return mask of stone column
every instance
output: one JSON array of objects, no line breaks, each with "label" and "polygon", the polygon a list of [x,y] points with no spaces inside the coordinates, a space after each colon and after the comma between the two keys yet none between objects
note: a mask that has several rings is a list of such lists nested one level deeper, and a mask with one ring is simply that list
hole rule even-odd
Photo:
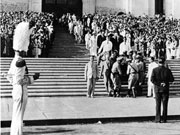
[{"label": "stone column", "polygon": [[96,0],[82,0],[83,6],[83,14],[91,14],[95,13],[96,5]]}]

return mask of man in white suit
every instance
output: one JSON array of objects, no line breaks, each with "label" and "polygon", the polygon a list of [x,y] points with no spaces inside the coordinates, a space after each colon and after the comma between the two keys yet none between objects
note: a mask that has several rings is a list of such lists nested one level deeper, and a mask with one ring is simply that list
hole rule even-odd
[{"label": "man in white suit", "polygon": [[85,70],[84,75],[85,79],[87,82],[87,97],[92,97],[93,99],[94,95],[95,84],[98,79],[99,75],[99,72],[97,64],[94,62],[94,57],[96,56],[90,56],[90,60],[85,66]]},{"label": "man in white suit", "polygon": [[148,88],[147,97],[151,97],[151,96],[155,97],[154,85],[151,81],[151,77],[153,69],[159,66],[158,65],[154,60],[154,57],[150,57],[149,60],[150,62],[148,66],[148,71],[147,75],[148,81]]}]

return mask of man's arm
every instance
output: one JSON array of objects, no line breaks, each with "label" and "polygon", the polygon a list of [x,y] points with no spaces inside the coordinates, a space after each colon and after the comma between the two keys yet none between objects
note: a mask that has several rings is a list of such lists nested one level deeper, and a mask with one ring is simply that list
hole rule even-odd
[{"label": "man's arm", "polygon": [[120,67],[119,64],[117,68],[119,75],[122,75],[122,72]]},{"label": "man's arm", "polygon": [[170,69],[169,70],[169,82],[174,82],[174,77]]},{"label": "man's arm", "polygon": [[103,41],[98,51],[98,54],[100,54],[104,45]]},{"label": "man's arm", "polygon": [[151,77],[151,82],[156,85],[158,85],[157,80],[156,73],[155,69],[153,69]]}]

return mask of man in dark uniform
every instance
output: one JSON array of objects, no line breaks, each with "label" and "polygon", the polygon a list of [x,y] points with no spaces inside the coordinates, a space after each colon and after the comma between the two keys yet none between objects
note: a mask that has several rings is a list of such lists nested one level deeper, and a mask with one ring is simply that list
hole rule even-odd
[{"label": "man in dark uniform", "polygon": [[[159,65],[158,67],[153,69],[152,73],[151,78],[152,83],[155,85],[155,93],[156,107],[156,111],[155,122],[157,123],[161,123],[161,122],[165,123],[167,120],[167,111],[168,107],[169,91],[169,82],[173,82],[174,80],[174,78],[170,69],[164,66],[165,60],[164,58],[160,58],[159,61]],[[161,120],[161,117],[161,100],[163,104],[163,116]]]},{"label": "man in dark uniform", "polygon": [[114,87],[114,97],[120,97],[121,82],[120,78],[122,74],[122,72],[120,66],[121,62],[123,61],[123,57],[118,57],[117,60],[113,65],[111,71],[112,72],[111,77]]}]

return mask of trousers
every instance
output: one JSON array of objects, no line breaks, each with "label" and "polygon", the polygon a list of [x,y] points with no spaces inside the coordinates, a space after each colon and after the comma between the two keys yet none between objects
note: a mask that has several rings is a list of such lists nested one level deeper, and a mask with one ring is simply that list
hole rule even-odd
[{"label": "trousers", "polygon": [[11,131],[10,135],[23,135],[23,118],[27,103],[28,98],[27,87],[26,85],[13,85],[13,89],[12,93],[13,103],[12,120],[11,125]]},{"label": "trousers", "polygon": [[87,92],[88,96],[94,96],[94,91],[95,87],[96,79],[92,77],[93,78],[88,78],[87,81],[87,91],[88,93]]}]

